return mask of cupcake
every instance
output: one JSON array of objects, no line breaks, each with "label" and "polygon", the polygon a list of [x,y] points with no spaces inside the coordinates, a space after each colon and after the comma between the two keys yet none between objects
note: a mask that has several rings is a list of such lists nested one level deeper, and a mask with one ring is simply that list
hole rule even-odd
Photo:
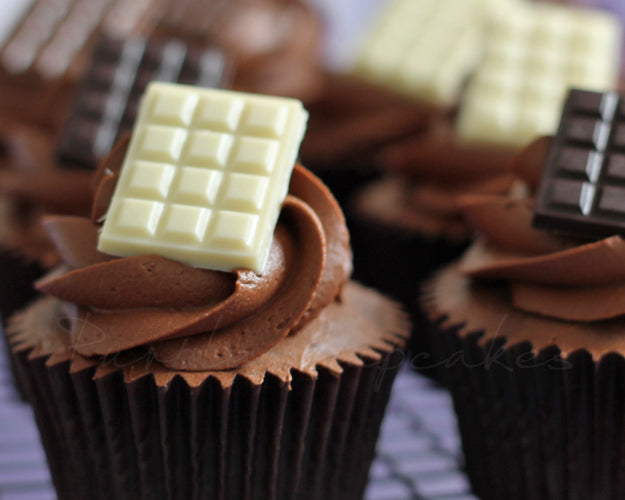
[{"label": "cupcake", "polygon": [[[424,286],[421,304],[430,324],[428,333],[434,344],[435,359],[444,374],[454,400],[469,477],[476,493],[482,498],[622,498],[625,494],[619,466],[625,458],[621,440],[624,405],[622,380],[625,352],[622,293],[624,243],[622,237],[618,175],[624,160],[622,151],[620,98],[615,94],[572,91],[565,106],[563,118],[556,137],[539,139],[516,158],[513,166],[525,183],[508,196],[475,196],[464,198],[461,205],[480,236],[460,260],[442,269]],[[599,126],[605,132],[594,135]]]},{"label": "cupcake", "polygon": [[[568,6],[549,5],[538,2],[505,2],[507,11],[490,10],[483,28],[482,57],[476,62],[460,95],[456,113],[448,119],[433,122],[427,131],[387,146],[375,157],[383,173],[381,178],[358,190],[350,201],[347,213],[354,252],[354,277],[402,299],[412,311],[418,324],[421,313],[414,299],[421,280],[442,265],[456,258],[471,241],[471,232],[455,202],[464,194],[505,194],[510,187],[513,178],[510,168],[511,158],[535,138],[554,133],[568,87],[573,84],[602,91],[617,87],[620,56],[620,26],[617,19],[604,12]],[[426,339],[418,338],[418,325],[411,352],[422,360],[429,353]],[[582,46],[588,50],[576,50]]]},{"label": "cupcake", "polygon": [[[120,142],[99,168],[92,218],[50,216],[45,223],[64,263],[36,284],[45,296],[13,316],[8,335],[23,380],[29,392],[59,498],[79,498],[96,495],[117,498],[361,498],[380,425],[408,325],[399,305],[349,280],[351,265],[348,235],[340,208],[325,186],[302,166],[295,166],[289,183],[282,167],[292,161],[294,141],[305,117],[298,104],[287,100],[153,83],[144,98],[131,142]],[[153,169],[157,150],[169,154],[173,151],[150,139],[165,128],[149,120],[165,120],[171,109],[166,104],[193,102],[197,96],[200,103],[193,123],[218,122],[214,110],[241,109],[240,130],[269,133],[284,129],[271,171],[285,180],[288,190],[260,273],[243,266],[228,270],[209,269],[204,255],[185,245],[184,260],[193,259],[199,268],[151,252],[117,258],[96,249],[111,244],[128,229],[125,208],[140,206],[124,194],[149,191],[135,168]],[[200,160],[192,129],[187,146],[179,148],[181,177],[171,181],[173,197],[200,184],[202,174],[186,163]],[[224,170],[224,190],[211,209],[225,220],[233,216],[220,208],[231,203],[229,183],[250,180],[249,137],[234,135],[233,158],[248,158],[246,177]],[[172,227],[178,209],[171,205],[156,233],[169,235],[153,243],[168,255],[172,243],[184,241],[192,206],[184,209],[187,216]],[[222,226],[217,218],[208,227],[210,241],[233,240],[241,227]],[[236,250],[221,253],[213,246],[218,269],[228,268]],[[271,126],[275,116],[285,118],[289,128]],[[131,248],[139,237],[134,234],[119,247]],[[188,173],[199,174],[194,184],[184,183]],[[253,203],[237,196],[247,210]],[[152,162],[139,160],[148,150]]]}]

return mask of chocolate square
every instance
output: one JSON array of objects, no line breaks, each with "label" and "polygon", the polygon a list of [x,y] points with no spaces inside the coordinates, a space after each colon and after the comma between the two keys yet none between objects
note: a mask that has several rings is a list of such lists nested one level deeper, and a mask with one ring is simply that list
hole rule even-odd
[{"label": "chocolate square", "polygon": [[223,52],[215,48],[200,48],[189,46],[178,40],[148,40],[138,37],[121,40],[103,36],[96,46],[90,66],[77,92],[73,108],[61,133],[57,155],[59,162],[65,166],[94,169],[102,158],[107,154],[118,139],[132,130],[138,107],[138,103],[148,83],[153,80],[186,84],[204,87],[222,88],[227,85],[231,65]]},{"label": "chocolate square", "polygon": [[625,235],[625,156],[622,151],[625,146],[625,115],[619,111],[623,109],[623,97],[614,92],[603,93],[571,89],[564,106],[559,127],[549,150],[540,185],[537,193],[533,223],[535,227],[554,230],[576,236],[594,238],[618,234]]}]

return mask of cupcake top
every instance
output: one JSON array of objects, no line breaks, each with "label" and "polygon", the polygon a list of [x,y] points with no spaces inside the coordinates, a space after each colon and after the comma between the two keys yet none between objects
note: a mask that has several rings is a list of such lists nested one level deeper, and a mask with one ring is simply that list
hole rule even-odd
[{"label": "cupcake top", "polygon": [[[243,268],[231,273],[195,268],[157,255],[141,255],[117,259],[96,250],[100,214],[96,212],[92,221],[77,217],[48,217],[44,223],[66,266],[61,274],[54,273],[36,284],[39,290],[73,304],[73,324],[70,332],[75,350],[84,355],[105,355],[149,344],[157,360],[173,369],[198,370],[234,368],[262,354],[290,332],[318,314],[320,310],[336,299],[349,276],[350,264],[347,232],[340,211],[327,190],[302,167],[296,167],[291,185],[274,238],[267,264],[262,276]],[[119,167],[112,158],[101,167],[115,172]],[[98,205],[107,206],[107,199],[98,198]],[[109,181],[108,176],[103,176],[100,186]]]},{"label": "cupcake top", "polygon": [[[538,139],[515,158],[514,169],[525,184],[519,185],[507,196],[473,196],[462,199],[461,207],[478,234],[477,240],[458,263],[441,272],[430,284],[425,299],[426,307],[433,317],[446,316],[444,324],[462,324],[463,333],[485,331],[485,339],[505,338],[508,345],[530,341],[536,351],[555,345],[566,355],[584,348],[597,360],[611,351],[625,353],[625,340],[622,335],[625,307],[622,293],[625,275],[625,243],[622,237],[614,232],[604,237],[591,237],[581,232],[575,234],[547,231],[533,227],[535,196],[545,161],[551,162],[544,170],[547,174],[552,166],[572,184],[580,177],[572,172],[571,150],[584,155],[590,167],[598,144],[579,138],[579,128],[570,126],[572,121],[563,120],[557,136]],[[580,188],[577,209],[564,203],[558,196],[557,178],[550,177],[542,181],[552,198],[551,208],[573,215],[578,213],[586,217]],[[618,143],[618,134],[609,134],[610,139],[601,151],[600,164],[605,167],[604,175],[597,175],[607,183],[613,174],[605,172],[617,164],[622,155],[611,146]],[[618,214],[602,208],[602,197],[609,193],[605,186],[597,187],[596,208],[607,219],[618,220]],[[591,110],[585,109],[584,119],[592,118],[606,124],[598,114],[596,119]],[[569,98],[569,103],[581,94],[573,90]],[[591,169],[585,169],[589,176],[593,176]]]},{"label": "cupcake top", "polygon": [[[295,166],[274,233],[266,263],[260,273],[239,266],[230,272],[198,268],[158,255],[143,253],[119,258],[97,251],[98,237],[103,216],[114,217],[107,208],[124,180],[122,168],[132,168],[137,163],[126,153],[129,148],[127,140],[121,141],[100,166],[95,176],[96,188],[91,219],[66,215],[46,217],[45,226],[64,263],[37,283],[37,288],[49,297],[36,306],[40,312],[15,321],[20,330],[10,335],[20,345],[53,354],[56,360],[70,357],[81,363],[99,363],[100,374],[123,366],[131,379],[151,372],[164,384],[179,373],[191,384],[198,385],[209,374],[228,386],[238,374],[260,382],[268,371],[288,382],[292,368],[314,375],[319,364],[340,373],[339,361],[363,363],[357,355],[379,360],[379,351],[390,351],[394,343],[401,342],[406,320],[395,305],[380,296],[348,282],[351,271],[351,253],[343,214],[326,187],[303,167]],[[146,129],[138,129],[131,143],[146,146]],[[150,112],[163,109],[146,98]],[[254,118],[251,105],[243,121]],[[130,157],[130,167],[123,163]]]},{"label": "cupcake top", "polygon": [[[357,212],[391,226],[428,236],[460,241],[468,240],[471,232],[457,207],[457,198],[466,193],[505,194],[512,179],[507,167],[513,154],[539,135],[554,133],[567,88],[574,85],[603,91],[617,87],[620,59],[621,28],[617,18],[605,12],[571,6],[556,6],[541,2],[508,1],[488,2],[481,0],[459,2],[455,0],[415,2],[394,0],[365,47],[358,64],[359,72],[398,89],[413,90],[439,105],[454,105],[454,113],[427,130],[406,135],[376,151],[378,167],[385,173],[383,181],[372,186],[357,201]],[[423,29],[408,29],[414,18]]]}]

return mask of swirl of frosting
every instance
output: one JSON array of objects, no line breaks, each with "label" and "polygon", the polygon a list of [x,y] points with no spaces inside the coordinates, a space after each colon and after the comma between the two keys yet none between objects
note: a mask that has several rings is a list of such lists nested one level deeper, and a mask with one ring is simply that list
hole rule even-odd
[{"label": "swirl of frosting", "polygon": [[123,141],[103,162],[96,175],[98,182],[92,219],[67,216],[47,217],[44,224],[65,264],[35,284],[39,290],[62,300],[70,325],[69,332],[72,348],[84,356],[107,355],[138,347],[149,348],[156,360],[167,367],[178,370],[221,370],[235,368],[261,355],[290,333],[294,332],[337,298],[351,271],[351,258],[348,235],[342,212],[326,187],[306,169],[298,165],[294,169],[289,190],[275,232],[269,258],[262,276],[243,268],[230,273],[196,268],[155,255],[115,258],[98,252],[96,247],[101,211],[108,203],[128,140]]},{"label": "swirl of frosting", "polygon": [[544,162],[551,139],[545,136],[537,140],[515,158],[514,169],[529,188],[510,196],[467,196],[461,200],[460,206],[480,237],[463,258],[461,269],[468,276],[484,280],[504,280],[509,283],[512,304],[516,309],[556,319],[575,322],[592,322],[610,319],[625,315],[625,240],[618,235],[591,242],[564,237],[531,227],[533,202],[532,191],[536,187],[540,169]]},{"label": "swirl of frosting", "polygon": [[375,206],[387,216],[390,223],[399,224],[407,230],[433,236],[444,236],[453,241],[467,241],[471,232],[457,205],[458,198],[467,194],[502,194],[508,191],[514,179],[508,165],[514,154],[514,150],[483,144],[465,143],[457,137],[447,117],[433,122],[427,129],[394,142],[377,153],[377,162],[388,174],[359,200],[359,206]]}]

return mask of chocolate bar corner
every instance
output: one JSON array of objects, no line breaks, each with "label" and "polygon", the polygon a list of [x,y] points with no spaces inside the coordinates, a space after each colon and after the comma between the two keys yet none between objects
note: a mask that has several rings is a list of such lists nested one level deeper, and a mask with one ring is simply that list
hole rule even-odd
[{"label": "chocolate bar corner", "polygon": [[564,233],[569,235],[587,238],[605,237],[617,234],[625,235],[625,104],[623,96],[615,92],[599,92],[571,89],[565,103],[559,127],[550,148],[537,194],[533,223],[535,227]]}]

